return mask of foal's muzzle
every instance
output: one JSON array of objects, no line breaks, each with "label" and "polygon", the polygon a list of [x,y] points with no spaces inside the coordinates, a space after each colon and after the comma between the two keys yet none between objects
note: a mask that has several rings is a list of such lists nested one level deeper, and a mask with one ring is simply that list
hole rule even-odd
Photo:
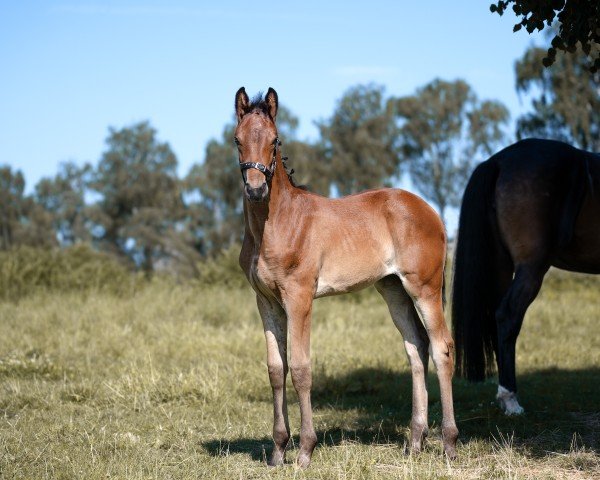
[{"label": "foal's muzzle", "polygon": [[247,182],[244,187],[245,193],[248,199],[253,202],[258,202],[263,201],[268,197],[269,187],[265,181],[260,187],[256,188],[251,187]]},{"label": "foal's muzzle", "polygon": [[[248,199],[253,202],[259,202],[267,199],[269,191],[269,187],[268,183],[273,177],[276,164],[274,157],[271,164],[269,167],[257,162],[249,162],[241,163],[240,167],[244,184],[245,193]],[[259,171],[264,175],[265,181],[258,187],[252,187],[248,181],[247,172],[249,169],[255,169]]]}]

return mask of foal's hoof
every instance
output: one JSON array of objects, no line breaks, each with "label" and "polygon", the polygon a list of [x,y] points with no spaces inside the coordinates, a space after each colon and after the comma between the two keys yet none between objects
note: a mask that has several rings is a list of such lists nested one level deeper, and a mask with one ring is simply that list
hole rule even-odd
[{"label": "foal's hoof", "polygon": [[456,449],[456,445],[458,437],[458,430],[454,425],[449,427],[442,427],[442,436],[445,455],[446,455],[448,459],[453,460],[457,457]]},{"label": "foal's hoof", "polygon": [[311,457],[309,454],[300,452],[298,455],[296,462],[299,467],[303,469],[304,469],[308,468],[311,462]]},{"label": "foal's hoof", "polygon": [[444,445],[444,452],[448,459],[452,461],[456,459],[457,455],[455,446],[449,445]]},{"label": "foal's hoof", "polygon": [[305,469],[310,465],[311,461],[312,454],[314,450],[317,443],[317,438],[316,434],[313,430],[312,432],[301,433],[300,449],[297,457],[296,464],[301,468]]},{"label": "foal's hoof", "polygon": [[416,455],[422,452],[422,443],[420,442],[411,442],[411,447],[410,445],[409,453],[412,455]]},{"label": "foal's hoof", "polygon": [[413,425],[411,428],[411,441],[410,454],[417,454],[421,452],[424,443],[428,435],[428,428],[422,426]]},{"label": "foal's hoof", "polygon": [[504,412],[507,416],[520,415],[524,413],[524,409],[519,404],[515,393],[510,391],[503,387],[499,385],[498,392],[496,398],[500,407]]},{"label": "foal's hoof", "polygon": [[285,452],[283,451],[273,451],[271,457],[267,463],[268,467],[275,467],[283,465],[285,461]]}]

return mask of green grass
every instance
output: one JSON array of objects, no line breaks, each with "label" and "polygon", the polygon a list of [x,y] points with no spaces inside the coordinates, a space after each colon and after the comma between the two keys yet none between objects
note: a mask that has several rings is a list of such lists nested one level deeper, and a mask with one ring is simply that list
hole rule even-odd
[{"label": "green grass", "polygon": [[54,292],[41,290],[15,301],[0,302],[0,478],[132,478],[270,478],[350,479],[373,478],[596,478],[600,477],[600,347],[598,332],[600,278],[553,273],[527,315],[518,346],[518,378],[525,417],[505,418],[493,402],[496,386],[494,379],[476,386],[455,379],[455,406],[460,435],[458,459],[450,464],[441,454],[439,393],[434,372],[429,373],[431,434],[424,452],[414,457],[405,453],[411,407],[411,381],[401,341],[380,298],[373,292],[316,301],[314,310],[312,355],[314,383],[313,404],[319,441],[310,469],[301,472],[292,463],[297,452],[299,417],[297,402],[289,381],[290,419],[294,435],[286,466],[268,470],[263,461],[271,448],[272,404],[265,363],[266,355],[261,325],[251,290],[202,284],[182,285],[159,279],[119,296],[105,290]]}]

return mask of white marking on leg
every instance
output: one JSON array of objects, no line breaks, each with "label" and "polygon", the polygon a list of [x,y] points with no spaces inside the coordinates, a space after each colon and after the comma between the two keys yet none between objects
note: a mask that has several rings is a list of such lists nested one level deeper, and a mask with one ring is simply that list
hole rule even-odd
[{"label": "white marking on leg", "polygon": [[520,415],[524,413],[524,409],[519,404],[515,393],[508,390],[499,384],[498,388],[498,392],[496,398],[504,412],[507,416]]}]

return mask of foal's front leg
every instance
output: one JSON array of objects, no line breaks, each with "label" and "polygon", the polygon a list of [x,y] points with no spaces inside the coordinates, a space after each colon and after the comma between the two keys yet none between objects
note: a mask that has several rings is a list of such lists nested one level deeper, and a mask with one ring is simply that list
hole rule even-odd
[{"label": "foal's front leg", "polygon": [[263,323],[267,347],[267,363],[270,381],[273,393],[273,411],[274,415],[273,432],[274,448],[267,465],[273,466],[282,465],[285,460],[285,450],[290,437],[285,386],[288,368],[287,361],[287,320],[284,312],[280,305],[261,296],[257,295],[257,304]]},{"label": "foal's front leg", "polygon": [[310,393],[312,385],[312,378],[310,358],[310,335],[313,292],[296,289],[286,291],[283,296],[283,301],[289,322],[290,336],[290,367],[293,384],[297,392],[299,399],[301,418],[300,449],[297,460],[297,464],[304,468],[309,466],[312,454],[317,442],[317,438],[313,424]]}]

